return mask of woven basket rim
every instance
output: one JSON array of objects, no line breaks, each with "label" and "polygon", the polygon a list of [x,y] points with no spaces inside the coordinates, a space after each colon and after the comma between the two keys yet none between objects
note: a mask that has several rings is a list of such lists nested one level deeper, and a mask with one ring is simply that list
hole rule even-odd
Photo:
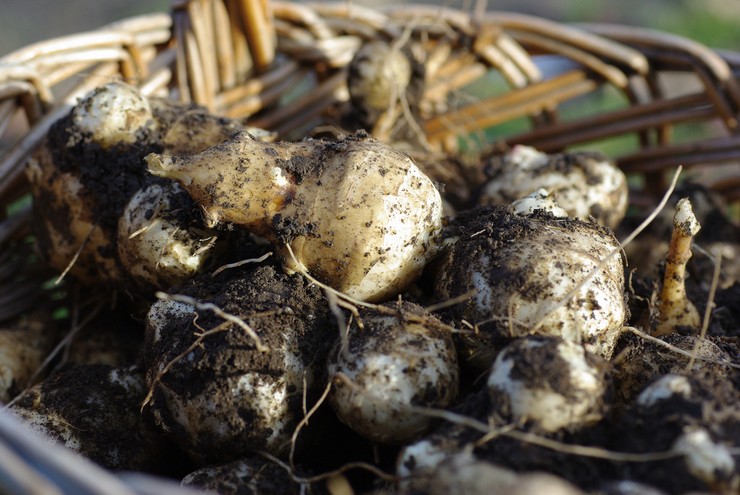
[{"label": "woven basket rim", "polygon": [[[170,14],[152,13],[125,19],[94,30],[35,43],[0,58],[0,85],[15,85],[29,120],[40,119],[59,104],[51,89],[68,75],[64,70],[45,70],[81,57],[119,60],[113,73],[130,80],[139,80],[147,92],[161,89],[162,81],[177,78],[178,99],[196,97],[196,102],[213,108],[241,98],[244,102],[231,108],[248,116],[262,110],[259,99],[273,102],[300,79],[298,71],[308,63],[330,63],[339,71],[349,60],[331,59],[332,42],[346,51],[351,49],[350,36],[336,32],[335,24],[352,22],[362,38],[373,28],[376,36],[398,36],[400,27],[412,20],[420,24],[442,22],[463,33],[489,29],[502,32],[491,46],[474,53],[505,76],[514,93],[525,93],[541,77],[527,50],[558,52],[585,66],[589,73],[584,79],[563,87],[575,94],[588,92],[592,74],[631,95],[630,79],[652,77],[668,63],[698,73],[713,109],[706,111],[707,102],[654,98],[667,106],[647,106],[641,111],[663,116],[650,122],[623,111],[620,128],[638,130],[653,129],[661,140],[667,131],[660,129],[682,119],[694,119],[701,110],[719,116],[729,135],[725,141],[716,141],[724,152],[707,155],[710,160],[740,157],[733,136],[737,128],[740,93],[736,75],[740,70],[740,54],[714,51],[693,40],[665,32],[620,25],[592,24],[566,24],[526,14],[491,10],[478,18],[461,10],[428,5],[394,6],[377,9],[330,2],[301,4],[253,2],[256,9],[262,8],[267,14],[257,17],[255,37],[285,58],[272,69],[232,88],[213,89],[215,76],[202,76],[219,69],[204,70],[204,44],[212,51],[219,40],[201,22],[205,14],[193,8],[198,2],[177,3]],[[558,133],[559,127],[537,127],[507,142],[524,142],[555,150],[574,143],[573,134],[588,129],[582,136],[591,137],[616,132],[603,122],[584,120],[579,124],[564,124],[571,134],[554,141],[548,137]],[[649,159],[646,170],[663,170],[676,164],[670,148],[662,155],[654,149],[628,158],[630,172],[638,171],[643,159]],[[2,181],[28,151],[27,146],[0,157],[0,198],[8,186]],[[158,67],[151,69],[141,57],[141,46],[167,46],[168,57],[157,58]],[[279,115],[257,117],[256,122],[272,124],[300,114],[300,110],[281,109]],[[450,114],[432,118],[428,126],[447,139],[450,131],[442,123]],[[302,35],[311,34],[313,39],[292,46],[285,23]],[[323,96],[341,91],[335,79],[316,93]],[[553,95],[544,95],[535,113],[541,113],[560,102],[545,101]],[[483,122],[505,122],[506,116],[488,115]],[[704,160],[704,156],[685,156],[687,165]],[[197,45],[189,59],[180,45]],[[510,100],[494,98],[484,110]],[[315,106],[315,100],[302,101],[303,108]],[[720,184],[720,189],[740,189],[732,184]],[[263,41],[277,37],[280,47]],[[732,201],[740,197],[739,191],[727,194]],[[260,56],[268,61],[274,59],[275,53]],[[197,38],[209,38],[210,46]],[[526,115],[528,111],[519,109],[517,115]],[[468,126],[476,126],[479,115]],[[298,67],[285,66],[293,60]],[[189,35],[194,41],[182,42]],[[11,111],[0,112],[0,119]],[[68,102],[84,91],[78,91]],[[470,116],[461,111],[461,118]]]}]

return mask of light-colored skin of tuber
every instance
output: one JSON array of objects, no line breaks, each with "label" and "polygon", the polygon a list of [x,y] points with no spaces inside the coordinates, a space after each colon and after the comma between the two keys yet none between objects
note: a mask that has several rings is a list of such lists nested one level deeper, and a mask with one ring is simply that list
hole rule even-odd
[{"label": "light-colored skin of tuber", "polygon": [[702,322],[697,309],[687,297],[685,285],[685,276],[686,264],[691,257],[691,246],[693,238],[700,230],[700,226],[692,211],[691,204],[688,199],[684,198],[677,203],[673,221],[673,228],[671,240],[666,260],[665,273],[659,299],[659,322],[653,333],[656,337],[670,334],[679,326],[698,328]]},{"label": "light-colored skin of tuber", "polygon": [[336,378],[330,399],[335,412],[342,421],[363,436],[377,442],[397,444],[417,437],[429,427],[432,418],[413,410],[411,406],[442,408],[448,407],[457,396],[459,376],[457,357],[451,335],[437,319],[413,305],[392,306],[400,312],[396,315],[379,313],[372,311],[360,313],[365,328],[350,330],[346,342],[330,355],[328,362],[328,375]]},{"label": "light-colored skin of tuber", "polygon": [[510,414],[512,423],[529,422],[535,430],[552,433],[565,429],[578,429],[602,419],[606,408],[607,382],[605,378],[606,362],[588,354],[580,344],[552,337],[530,336],[515,341],[500,352],[493,365],[488,381],[489,396],[494,407],[501,403],[506,403],[506,413]]},{"label": "light-colored skin of tuber", "polygon": [[133,86],[119,81],[114,81],[91,91],[73,108],[71,121],[79,132],[71,135],[68,147],[78,142],[92,141],[105,148],[115,145],[124,144],[132,144],[139,138],[138,133],[145,130],[156,130],[158,124],[153,118],[152,109],[147,98]]},{"label": "light-colored skin of tuber", "polygon": [[163,185],[153,184],[140,190],[133,196],[120,217],[118,227],[118,255],[128,275],[141,286],[163,289],[181,284],[198,272],[213,253],[216,245],[217,236],[215,232],[202,229],[183,227],[172,217],[168,215],[173,209],[174,196],[179,193],[185,194],[177,183],[172,182]]},{"label": "light-colored skin of tuber", "polygon": [[375,140],[362,137],[347,138],[338,142],[311,141],[269,144],[258,141],[246,133],[239,133],[230,140],[195,155],[177,156],[151,154],[146,159],[152,174],[177,180],[203,209],[209,225],[224,223],[238,224],[279,244],[284,267],[289,271],[306,271],[328,285],[357,299],[373,301],[392,296],[400,291],[418,275],[428,260],[437,253],[437,237],[441,228],[442,200],[431,180],[418,169],[410,158]]},{"label": "light-colored skin of tuber", "polygon": [[160,131],[160,142],[167,153],[178,154],[196,153],[230,138],[238,132],[247,131],[256,138],[262,141],[269,142],[275,140],[275,134],[262,129],[244,126],[239,120],[227,118],[212,114],[206,108],[192,104],[188,105],[176,102],[169,99],[151,98],[150,103],[154,117],[158,123]]},{"label": "light-colored skin of tuber", "polygon": [[567,211],[560,206],[553,197],[553,195],[546,190],[542,188],[524,197],[513,202],[512,207],[514,211],[517,215],[530,215],[539,210],[545,211],[551,213],[554,217],[563,218],[569,217]]},{"label": "light-colored skin of tuber", "polygon": [[625,174],[605,157],[594,153],[572,153],[556,155],[549,155],[527,146],[517,145],[492,168],[492,178],[483,188],[479,200],[479,204],[506,204],[532,193],[541,188],[548,190],[554,197],[555,201],[573,217],[581,219],[593,218],[600,223],[614,229],[625,216],[628,203],[627,180]]}]

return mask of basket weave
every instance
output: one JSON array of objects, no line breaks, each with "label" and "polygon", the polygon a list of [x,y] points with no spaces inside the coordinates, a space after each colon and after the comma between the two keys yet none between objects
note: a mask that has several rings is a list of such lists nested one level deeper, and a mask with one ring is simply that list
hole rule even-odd
[{"label": "basket weave", "polygon": [[[274,130],[283,138],[298,139],[310,128],[326,121],[332,110],[348,100],[347,67],[358,47],[374,39],[392,41],[408,35],[422,41],[426,56],[425,114],[418,124],[428,142],[438,150],[455,151],[463,138],[493,127],[489,144],[527,144],[552,152],[605,139],[627,137],[634,149],[615,159],[625,172],[644,180],[631,180],[633,204],[649,204],[664,191],[665,174],[679,164],[702,172],[702,180],[732,202],[740,201],[740,53],[719,52],[679,36],[637,28],[608,25],[566,25],[526,15],[503,12],[472,13],[437,7],[416,5],[380,10],[340,3],[302,4],[249,0],[191,0],[174,4],[172,12],[130,18],[93,31],[37,43],[0,58],[0,200],[6,207],[0,214],[0,322],[31,308],[45,275],[16,252],[29,233],[30,204],[23,168],[26,158],[52,125],[84,92],[119,76],[139,86],[147,94],[200,104],[219,114],[244,118],[248,124]],[[689,138],[673,129],[689,124],[703,124],[701,133]],[[463,90],[473,84],[497,89],[490,94],[469,94]],[[603,100],[606,93],[617,103],[606,108],[583,103]],[[490,84],[492,73],[504,84]]]}]

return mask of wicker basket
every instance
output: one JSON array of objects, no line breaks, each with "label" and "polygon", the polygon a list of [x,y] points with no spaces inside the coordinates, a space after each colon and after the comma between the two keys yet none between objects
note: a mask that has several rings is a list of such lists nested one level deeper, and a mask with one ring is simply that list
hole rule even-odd
[{"label": "wicker basket", "polygon": [[[0,199],[6,208],[0,214],[0,322],[31,309],[47,274],[26,257],[31,207],[23,169],[25,160],[53,123],[85,92],[116,77],[139,85],[145,93],[203,105],[217,113],[246,119],[247,123],[276,131],[283,138],[298,139],[309,129],[323,123],[349,98],[346,84],[347,66],[361,44],[377,39],[394,40],[408,35],[422,40],[426,59],[425,100],[429,109],[418,125],[428,143],[437,150],[454,151],[470,136],[479,146],[524,143],[550,152],[616,138],[627,143],[627,153],[613,158],[633,177],[632,205],[649,206],[664,191],[666,174],[680,164],[694,171],[699,178],[731,202],[740,200],[740,53],[718,52],[679,36],[636,28],[608,25],[567,25],[516,13],[488,12],[483,15],[437,7],[417,5],[378,10],[343,3],[303,4],[249,0],[182,0],[167,14],[154,14],[123,20],[94,31],[37,43],[0,58]],[[464,91],[477,83],[476,93]]]}]

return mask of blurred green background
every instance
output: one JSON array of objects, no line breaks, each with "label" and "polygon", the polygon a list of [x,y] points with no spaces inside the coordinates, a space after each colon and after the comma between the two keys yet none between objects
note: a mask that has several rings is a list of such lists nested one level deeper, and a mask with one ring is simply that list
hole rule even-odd
[{"label": "blurred green background", "polygon": [[[488,10],[507,10],[534,14],[561,22],[610,22],[650,27],[688,36],[713,47],[740,50],[740,0],[538,0],[488,0]],[[36,41],[97,28],[107,23],[137,14],[167,11],[171,2],[167,0],[3,0],[0,9],[0,54],[5,54]],[[471,8],[476,0],[457,0],[451,1],[429,0],[425,3],[434,2],[457,8]],[[351,0],[355,3],[377,6],[391,0]]]}]

